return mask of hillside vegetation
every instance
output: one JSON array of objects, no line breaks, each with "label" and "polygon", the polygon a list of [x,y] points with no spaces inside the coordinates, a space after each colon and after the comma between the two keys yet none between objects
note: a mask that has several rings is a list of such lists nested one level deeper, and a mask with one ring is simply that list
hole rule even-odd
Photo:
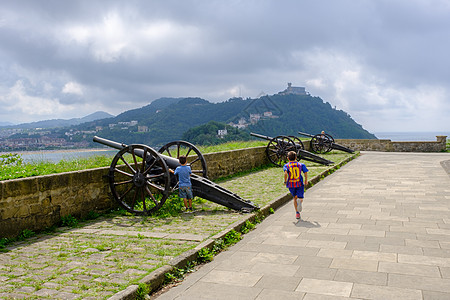
[{"label": "hillside vegetation", "polygon": [[[160,146],[171,141],[182,139],[183,135],[191,129],[212,121],[237,124],[241,121],[247,122],[245,131],[258,133],[271,136],[282,135],[298,135],[298,131],[316,134],[324,130],[335,138],[359,138],[372,139],[376,137],[354,121],[349,114],[343,111],[334,109],[320,98],[307,95],[281,95],[280,94],[253,99],[233,98],[221,103],[212,103],[200,98],[165,98],[156,100],[144,107],[124,112],[116,117],[83,124],[78,127],[84,130],[92,130],[101,125],[103,129],[95,134],[108,139],[128,144],[135,143],[143,143],[153,147]],[[138,121],[138,125],[124,129],[119,126],[111,128],[107,125],[111,123],[128,122],[132,120]],[[148,132],[138,132],[138,126],[146,126]],[[251,118],[256,115],[264,116],[252,122]],[[88,140],[92,141],[92,136],[88,136]],[[263,115],[268,112],[267,116]]]}]

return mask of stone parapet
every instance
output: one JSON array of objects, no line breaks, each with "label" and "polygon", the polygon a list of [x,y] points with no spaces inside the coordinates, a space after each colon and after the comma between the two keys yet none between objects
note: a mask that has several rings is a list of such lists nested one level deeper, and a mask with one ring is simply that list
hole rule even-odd
[{"label": "stone parapet", "polygon": [[437,141],[406,141],[402,142],[392,141],[388,139],[336,139],[334,143],[347,147],[356,151],[370,151],[393,152],[440,152],[446,150],[446,140],[447,136],[437,136]]}]

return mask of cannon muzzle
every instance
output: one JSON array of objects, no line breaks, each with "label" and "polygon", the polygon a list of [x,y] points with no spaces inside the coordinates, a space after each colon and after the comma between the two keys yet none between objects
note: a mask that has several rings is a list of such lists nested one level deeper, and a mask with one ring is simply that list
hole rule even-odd
[{"label": "cannon muzzle", "polygon": [[267,140],[269,140],[269,141],[273,139],[272,137],[267,136],[254,133],[250,133],[250,135],[255,137]]},{"label": "cannon muzzle", "polygon": [[[121,150],[127,147],[129,146],[126,144],[117,142],[103,138],[97,136],[93,136],[93,141],[116,149]],[[178,160],[178,159],[168,156],[164,155],[161,154],[161,158],[162,157],[169,168],[174,169],[179,166],[181,165]],[[144,150],[137,148],[136,147],[133,151],[135,155],[141,158],[145,157],[144,156]]]},{"label": "cannon muzzle", "polygon": [[297,132],[301,135],[302,135],[310,137],[314,137],[315,136],[307,133],[299,132]]},{"label": "cannon muzzle", "polygon": [[93,141],[110,147],[113,148],[120,150],[128,146],[128,145],[121,143],[120,143],[103,138],[96,136],[94,136],[93,139]]}]

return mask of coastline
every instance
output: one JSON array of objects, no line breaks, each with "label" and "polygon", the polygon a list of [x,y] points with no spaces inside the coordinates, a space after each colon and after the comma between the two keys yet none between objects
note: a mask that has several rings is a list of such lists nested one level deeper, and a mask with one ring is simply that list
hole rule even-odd
[{"label": "coastline", "polygon": [[83,148],[79,149],[64,149],[44,150],[40,150],[20,151],[16,151],[0,152],[0,155],[5,154],[12,153],[16,153],[22,155],[22,154],[27,155],[32,155],[44,153],[77,153],[90,152],[94,152],[111,151],[110,149],[104,148],[106,149],[98,148]]}]

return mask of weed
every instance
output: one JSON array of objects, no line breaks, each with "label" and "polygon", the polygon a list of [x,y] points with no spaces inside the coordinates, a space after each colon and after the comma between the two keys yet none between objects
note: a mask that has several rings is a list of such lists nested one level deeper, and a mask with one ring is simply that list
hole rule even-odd
[{"label": "weed", "polygon": [[184,270],[179,268],[174,267],[171,272],[165,274],[165,279],[167,283],[175,281],[178,281],[184,278],[184,274],[185,274]]},{"label": "weed", "polygon": [[147,284],[143,283],[139,283],[138,288],[136,294],[136,300],[140,300],[145,299],[145,296],[149,294],[150,290],[149,286]]},{"label": "weed", "polygon": [[249,231],[254,229],[255,225],[256,224],[254,224],[249,221],[247,219],[243,225],[240,230],[241,232],[241,233],[245,234],[249,232]]},{"label": "weed", "polygon": [[212,248],[212,253],[216,254],[220,252],[221,251],[226,247],[225,243],[223,239],[217,239],[214,244]]},{"label": "weed", "polygon": [[111,249],[112,248],[108,245],[102,244],[101,245],[97,245],[95,248],[100,251],[106,251]]},{"label": "weed", "polygon": [[269,208],[269,212],[270,214],[274,214],[274,209],[273,208]]},{"label": "weed", "polygon": [[68,215],[61,218],[61,226],[74,227],[76,227],[77,226],[79,221],[74,217],[70,215]]},{"label": "weed", "polygon": [[211,250],[207,248],[203,248],[199,250],[198,254],[198,258],[199,262],[209,262],[213,260],[213,258],[214,254],[210,251]]},{"label": "weed", "polygon": [[35,232],[32,231],[28,229],[25,229],[18,235],[17,240],[22,241],[35,235]]},{"label": "weed", "polygon": [[97,219],[100,215],[100,214],[94,211],[89,211],[85,219],[88,220],[92,220]]},{"label": "weed", "polygon": [[6,153],[8,154],[4,154],[0,155],[0,166],[21,166],[23,163],[23,159],[21,155],[16,153]]},{"label": "weed", "polygon": [[10,239],[6,238],[0,238],[0,250],[4,249],[7,245],[11,242]]},{"label": "weed", "polygon": [[154,217],[161,218],[161,219],[178,216],[182,210],[184,206],[183,201],[179,199],[175,192],[169,196],[165,202],[165,204],[157,211],[153,214]]},{"label": "weed", "polygon": [[224,241],[227,246],[232,245],[236,243],[242,239],[241,233],[238,232],[233,229],[231,231],[227,233],[224,237]]}]

